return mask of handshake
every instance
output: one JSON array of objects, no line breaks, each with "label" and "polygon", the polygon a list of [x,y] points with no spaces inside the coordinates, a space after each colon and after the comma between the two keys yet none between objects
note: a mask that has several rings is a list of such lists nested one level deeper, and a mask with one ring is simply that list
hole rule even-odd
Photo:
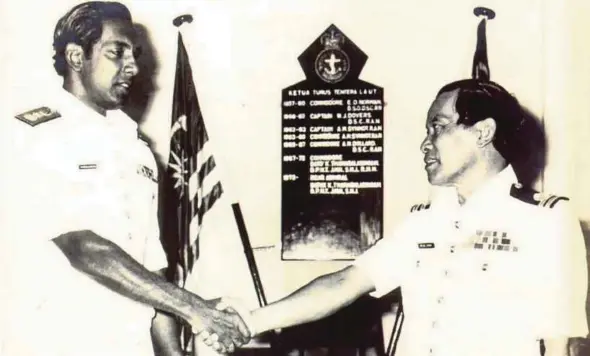
[{"label": "handshake", "polygon": [[193,332],[198,340],[202,342],[216,351],[222,353],[232,352],[237,348],[247,343],[255,336],[255,332],[250,311],[239,302],[229,298],[222,298],[207,301],[194,320],[190,322]]}]

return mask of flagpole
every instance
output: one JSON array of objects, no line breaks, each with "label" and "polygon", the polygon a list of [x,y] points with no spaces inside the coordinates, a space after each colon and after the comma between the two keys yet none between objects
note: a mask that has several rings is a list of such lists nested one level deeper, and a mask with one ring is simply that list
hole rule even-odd
[{"label": "flagpole", "polygon": [[[192,212],[188,186],[188,178],[183,171],[180,173],[182,177],[182,185],[181,189],[182,193],[179,209],[181,213],[176,215],[182,221],[177,221],[179,236],[178,235],[179,242],[178,246],[184,246],[190,243],[190,224]],[[181,276],[176,275],[175,277],[180,286],[184,289],[188,273],[189,263],[189,257],[187,253],[188,249],[181,248],[178,255],[181,261],[176,261],[181,263],[183,271]],[[188,355],[196,355],[195,335],[191,332],[189,345],[193,348],[189,354],[185,348],[187,337],[186,333],[187,329],[183,322],[181,325],[180,340],[184,352]],[[192,15],[188,14],[184,14],[174,18],[173,23],[178,29],[179,45],[181,36],[180,27],[185,23],[192,23],[193,19]],[[180,162],[188,161],[187,152],[183,150],[180,158]],[[190,140],[190,132],[185,137],[184,147],[189,147],[190,142],[185,142]],[[175,91],[178,83],[174,83]],[[178,65],[179,58],[175,61]],[[187,125],[187,131],[188,129],[191,125]],[[192,170],[189,166],[189,172]],[[176,77],[175,82],[179,79]]]},{"label": "flagpole", "polygon": [[245,254],[258,300],[259,306],[263,307],[267,305],[267,301],[262,284],[253,252],[243,217],[239,203],[233,203],[232,208],[241,239],[242,239],[243,250]]},{"label": "flagpole", "polygon": [[[262,284],[252,247],[239,203],[231,203],[233,212],[242,242],[243,249],[248,265],[260,308],[268,305]],[[273,354],[279,354],[281,351],[277,331],[273,331],[268,334],[268,340],[270,344],[270,348]]]},{"label": "flagpole", "polygon": [[[190,222],[191,218],[190,199],[188,189],[188,179],[184,176],[184,172],[180,172],[183,178],[182,186],[180,188],[182,192],[181,205],[179,208],[182,213],[178,215],[182,221],[178,221],[179,242],[178,246],[182,246],[187,243],[190,243]],[[179,257],[184,271],[181,279],[179,276],[175,276],[180,286],[184,288],[185,280],[186,282],[188,263],[188,257],[183,249],[182,253],[179,253]],[[190,23],[194,20],[191,14],[185,14],[174,18],[173,25],[179,28],[179,44],[181,35],[180,28],[184,23]],[[184,162],[186,153],[183,149],[180,159],[180,162]],[[190,133],[185,136],[185,141],[190,140]],[[183,142],[184,147],[189,147],[190,142]],[[174,89],[178,84],[176,82],[179,78],[175,78]],[[191,125],[187,125],[187,130],[190,130]],[[178,66],[179,57],[175,60]]]},{"label": "flagpole", "polygon": [[485,81],[490,81],[490,72],[487,55],[486,25],[488,20],[494,19],[496,15],[493,10],[485,7],[477,7],[472,11],[476,17],[483,17],[478,25],[477,34],[476,50],[473,59],[472,74],[472,78]]}]

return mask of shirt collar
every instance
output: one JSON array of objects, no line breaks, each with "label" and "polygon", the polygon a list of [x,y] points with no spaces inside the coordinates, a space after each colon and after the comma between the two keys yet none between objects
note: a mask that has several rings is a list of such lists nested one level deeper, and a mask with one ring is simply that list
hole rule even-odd
[{"label": "shirt collar", "polygon": [[[504,197],[509,194],[511,186],[518,181],[512,166],[509,165],[499,173],[489,179],[470,196],[463,205],[462,208],[484,205],[490,205],[490,201],[494,201]],[[455,187],[440,187],[434,191],[433,206],[443,206],[447,208],[455,206],[459,209],[459,199],[457,191]]]},{"label": "shirt collar", "polygon": [[57,93],[56,101],[58,102],[60,114],[65,117],[70,117],[76,119],[77,121],[86,125],[91,121],[95,124],[107,127],[111,127],[116,130],[125,135],[130,134],[137,135],[137,123],[119,109],[107,111],[106,116],[101,115],[89,107],[65,89],[60,89]]}]

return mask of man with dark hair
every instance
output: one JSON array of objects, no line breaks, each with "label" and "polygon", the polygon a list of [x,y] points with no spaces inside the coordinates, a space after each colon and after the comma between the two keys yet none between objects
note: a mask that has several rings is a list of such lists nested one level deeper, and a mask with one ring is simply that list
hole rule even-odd
[{"label": "man with dark hair", "polygon": [[125,22],[132,22],[132,17],[127,7],[122,4],[114,2],[86,2],[73,8],[59,20],[55,28],[53,45],[54,51],[54,67],[56,71],[60,76],[65,77],[68,73],[68,63],[66,59],[66,51],[68,44],[73,43],[82,47],[85,55],[89,57],[94,44],[99,41],[102,35],[103,27],[102,25],[104,20],[108,20],[112,21],[119,20]]},{"label": "man with dark hair", "polygon": [[447,92],[457,91],[457,98],[456,109],[459,115],[458,123],[470,126],[477,122],[485,119],[489,117],[496,117],[503,122],[497,124],[497,131],[494,136],[493,145],[500,154],[508,161],[512,164],[519,150],[518,143],[525,120],[522,109],[516,99],[502,87],[495,83],[489,81],[461,80],[449,84],[440,89],[438,95]]},{"label": "man with dark hair", "polygon": [[5,177],[17,199],[4,199],[2,244],[7,255],[5,272],[8,301],[2,314],[3,322],[4,355],[154,355],[150,334],[150,324],[153,320],[152,336],[157,355],[181,355],[180,342],[171,315],[179,317],[191,325],[194,333],[214,332],[216,336],[210,343],[225,351],[231,351],[249,335],[238,314],[216,310],[213,304],[167,281],[163,276],[167,262],[160,243],[157,216],[158,173],[155,160],[148,146],[139,137],[136,124],[120,110],[138,72],[133,24],[129,10],[122,4],[111,2],[87,2],[74,7],[57,24],[54,35],[55,69],[63,78],[63,89],[49,94],[42,106],[15,115],[6,134],[12,142],[10,168]]},{"label": "man with dark hair", "polygon": [[[510,164],[513,151],[513,137],[517,135],[523,116],[518,102],[498,84],[471,79],[449,84],[441,89],[428,111],[426,122],[426,136],[421,145],[428,181],[437,188],[431,201],[415,205],[401,225],[347,267],[337,272],[319,277],[290,295],[263,308],[248,312],[237,306],[252,334],[308,322],[328,316],[367,293],[378,298],[401,286],[405,318],[396,356],[419,356],[436,355],[459,356],[539,356],[544,346],[546,356],[567,355],[568,337],[585,336],[588,332],[585,309],[587,282],[586,252],[579,224],[569,211],[567,198],[539,193],[524,188],[520,185]],[[234,302],[227,301],[219,305],[220,310]]]}]

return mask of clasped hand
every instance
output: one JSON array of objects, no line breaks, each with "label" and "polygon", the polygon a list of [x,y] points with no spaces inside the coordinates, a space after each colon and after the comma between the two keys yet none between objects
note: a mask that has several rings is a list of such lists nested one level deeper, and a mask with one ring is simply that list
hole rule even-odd
[{"label": "clasped hand", "polygon": [[234,300],[224,298],[207,301],[207,308],[204,308],[203,313],[200,317],[199,325],[193,325],[193,332],[198,339],[218,352],[223,353],[233,352],[236,348],[248,342],[253,335],[253,331],[247,325],[243,318],[249,317],[249,311]]}]

